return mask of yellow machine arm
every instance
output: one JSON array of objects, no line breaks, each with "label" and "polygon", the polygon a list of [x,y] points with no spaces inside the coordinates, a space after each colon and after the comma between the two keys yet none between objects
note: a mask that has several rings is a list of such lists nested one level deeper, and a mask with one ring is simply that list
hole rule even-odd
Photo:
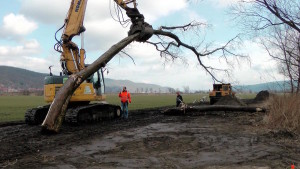
[{"label": "yellow machine arm", "polygon": [[128,4],[132,3],[134,8],[136,8],[137,4],[136,5],[136,0],[114,0],[116,3],[124,9],[127,8],[127,4]]},{"label": "yellow machine arm", "polygon": [[[83,24],[87,3],[88,0],[72,0],[67,16],[65,20],[64,29],[61,39],[56,45],[55,49],[61,53],[61,65],[63,70],[63,74],[68,75],[78,72],[86,67],[84,62],[85,56],[85,51],[83,46],[83,42],[81,43],[81,47],[80,51],[78,47],[73,41],[72,43],[72,38],[77,35],[81,34],[83,39],[83,32],[86,30]],[[114,0],[119,6],[125,10],[127,15],[131,20],[132,24],[128,33],[130,35],[141,31],[140,39],[139,37],[138,41],[145,41],[151,37],[153,33],[152,27],[144,21],[144,15],[140,14],[136,7],[136,0]],[[128,4],[133,4],[133,8],[128,6]],[[61,46],[62,50],[58,50]]]}]

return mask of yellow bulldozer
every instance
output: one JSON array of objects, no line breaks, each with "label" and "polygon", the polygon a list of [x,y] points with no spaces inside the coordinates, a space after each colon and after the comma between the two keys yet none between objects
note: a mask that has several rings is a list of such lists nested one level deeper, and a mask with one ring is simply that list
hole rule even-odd
[{"label": "yellow bulldozer", "polygon": [[235,94],[236,93],[232,91],[232,87],[230,83],[223,83],[219,84],[213,84],[213,90],[209,92],[210,104],[212,105],[222,98],[222,97],[230,95],[230,96],[234,96]]}]

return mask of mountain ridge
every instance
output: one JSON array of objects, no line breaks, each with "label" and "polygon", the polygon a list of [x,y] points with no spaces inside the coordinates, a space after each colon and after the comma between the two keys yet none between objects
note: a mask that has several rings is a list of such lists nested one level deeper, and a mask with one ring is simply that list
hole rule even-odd
[{"label": "mountain ridge", "polygon": [[[8,66],[4,66],[0,65],[0,92],[16,92],[24,90],[35,91],[39,90],[43,90],[44,82],[44,77],[48,75],[48,74],[32,71],[20,68]],[[129,91],[133,93],[168,93],[173,88],[168,87],[164,87],[156,84],[151,84],[138,82],[134,82],[129,80],[120,80],[105,78],[106,92],[111,93],[115,93],[121,90],[123,86],[126,86]]]},{"label": "mountain ridge", "polygon": [[269,82],[256,84],[248,85],[235,85],[233,86],[235,90],[243,92],[253,92],[257,93],[263,90],[276,91],[286,91],[290,90],[290,88],[286,81],[275,81],[273,82]]},{"label": "mountain ridge", "polygon": [[[4,66],[0,65],[0,93],[7,92],[18,92],[26,90],[31,91],[42,91],[44,83],[44,77],[49,75],[45,73],[41,73],[20,68],[8,66]],[[106,92],[109,93],[116,93],[120,91],[124,85],[129,91],[133,93],[171,93],[175,91],[173,88],[160,86],[161,85],[147,83],[135,82],[128,80],[120,80],[105,78]],[[278,91],[289,90],[289,88],[285,81],[274,81],[276,82],[271,82],[255,84],[251,85],[233,85],[234,90],[238,92],[254,92],[256,93],[263,90]]]}]

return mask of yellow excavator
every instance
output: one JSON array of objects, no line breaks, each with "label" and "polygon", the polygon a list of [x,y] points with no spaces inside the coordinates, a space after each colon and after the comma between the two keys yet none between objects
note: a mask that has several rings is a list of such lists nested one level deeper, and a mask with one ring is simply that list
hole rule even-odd
[{"label": "yellow excavator", "polygon": [[[44,84],[44,99],[47,103],[51,103],[54,99],[55,95],[69,77],[69,76],[82,70],[87,66],[85,63],[85,52],[83,44],[83,34],[86,29],[83,24],[87,3],[88,0],[71,0],[71,4],[63,26],[54,34],[57,41],[54,47],[56,51],[57,51],[61,54],[60,59],[62,70],[59,76],[54,76],[50,71],[50,75],[45,77]],[[79,86],[71,97],[69,106],[65,116],[65,122],[74,123],[82,123],[95,121],[99,120],[115,118],[120,116],[120,106],[99,102],[91,104],[89,102],[98,101],[105,101],[105,86],[103,72],[103,67],[87,79]],[[151,37],[153,33],[152,26],[145,22],[144,21],[144,16],[138,12],[136,0],[114,0],[115,3],[124,10],[125,10],[132,23],[128,34],[131,35],[138,32],[141,34],[137,41],[145,41]],[[45,118],[49,109],[50,105],[39,107],[27,110],[25,114],[25,122],[28,124],[41,124]],[[81,35],[81,50],[72,40],[72,38],[77,35]],[[63,33],[59,41],[56,37],[56,33],[64,28]]]}]

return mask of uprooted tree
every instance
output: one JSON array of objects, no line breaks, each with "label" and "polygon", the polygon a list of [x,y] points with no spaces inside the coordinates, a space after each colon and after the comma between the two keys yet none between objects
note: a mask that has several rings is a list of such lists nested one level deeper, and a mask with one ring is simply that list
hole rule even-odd
[{"label": "uprooted tree", "polygon": [[[223,72],[228,73],[229,69],[224,69],[212,66],[204,63],[204,58],[210,57],[214,54],[217,57],[226,61],[231,60],[227,57],[233,57],[237,59],[246,56],[235,53],[236,42],[239,38],[238,35],[220,47],[212,47],[210,44],[206,44],[200,37],[197,44],[189,44],[184,42],[177,32],[185,33],[191,30],[196,31],[194,30],[200,31],[202,26],[206,24],[193,21],[192,22],[182,26],[174,26],[172,27],[162,26],[158,29],[153,29],[153,35],[157,37],[149,40],[143,41],[152,45],[160,52],[160,56],[168,60],[174,60],[178,58],[182,58],[183,53],[188,51],[193,53],[195,59],[199,64],[214,80],[219,81],[215,75],[216,72]],[[42,125],[42,131],[58,132],[63,120],[71,97],[73,93],[82,82],[95,72],[106,65],[111,59],[133,41],[141,41],[141,37],[143,33],[137,32],[138,33],[131,34],[113,46],[103,54],[95,61],[90,65],[81,71],[75,74],[72,74],[60,89],[56,95],[51,105],[47,115]],[[197,33],[193,34],[197,36]]]}]

